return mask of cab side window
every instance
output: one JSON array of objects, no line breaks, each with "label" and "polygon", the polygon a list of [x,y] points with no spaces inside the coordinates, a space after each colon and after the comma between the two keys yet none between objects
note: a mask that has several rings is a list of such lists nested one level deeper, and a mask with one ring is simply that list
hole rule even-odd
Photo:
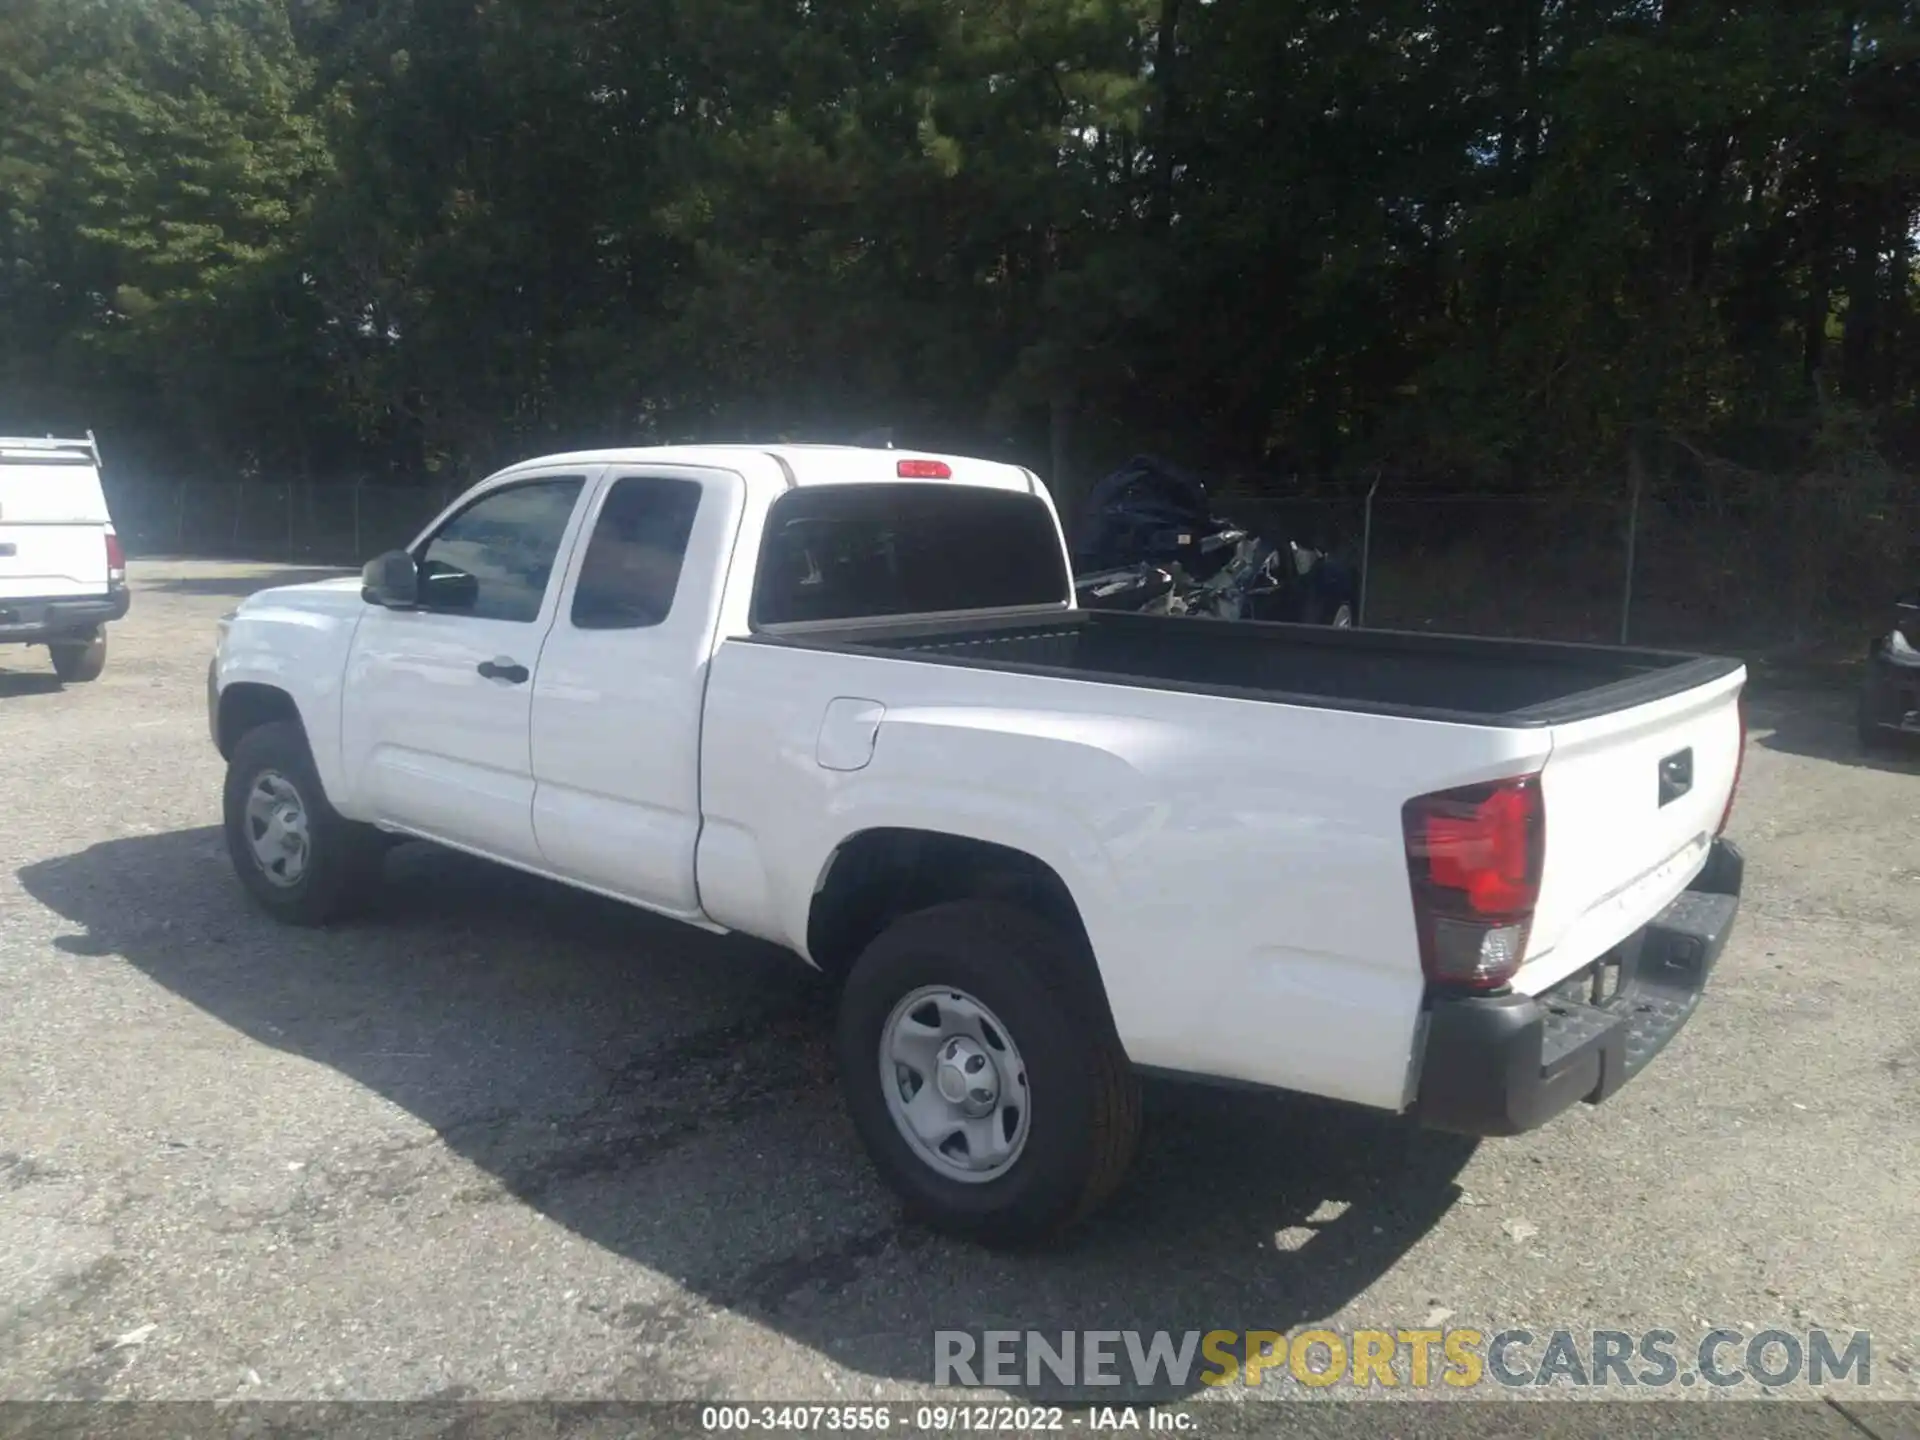
[{"label": "cab side window", "polygon": [[572,604],[571,619],[576,628],[592,630],[637,629],[661,625],[671,612],[703,487],[693,481],[661,477],[631,476],[619,478],[608,492],[582,562]]},{"label": "cab side window", "polygon": [[483,619],[531,624],[538,617],[566,527],[584,485],[584,476],[542,478],[490,491],[449,519],[418,551],[421,602],[426,609]]}]

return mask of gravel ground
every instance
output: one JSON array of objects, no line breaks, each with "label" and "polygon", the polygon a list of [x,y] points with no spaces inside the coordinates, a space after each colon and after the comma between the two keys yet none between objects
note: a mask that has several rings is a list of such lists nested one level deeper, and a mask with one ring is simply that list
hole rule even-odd
[{"label": "gravel ground", "polygon": [[220,765],[207,737],[202,684],[215,618],[251,589],[306,575],[267,567],[155,561],[133,566],[135,599],[100,683],[61,690],[40,651],[0,650],[0,1398],[897,1398],[929,1393],[934,1329],[1266,1329],[1456,1326],[1677,1331],[1683,1352],[1708,1328],[1872,1331],[1874,1395],[1918,1394],[1920,1015],[1909,997],[1920,911],[1920,767],[1859,754],[1845,696],[1809,691],[1754,694],[1745,784],[1733,828],[1751,864],[1743,918],[1698,1018],[1655,1067],[1603,1108],[1583,1108],[1529,1137],[1477,1145],[1332,1105],[1175,1086],[1150,1090],[1148,1146],[1119,1202],[1057,1250],[1010,1258],[947,1243],[901,1223],[842,1119],[826,1040],[830,1002],[799,965],[759,945],[712,938],[423,846],[402,849],[378,913],[329,934],[290,933],[252,914],[231,876],[217,828]]}]

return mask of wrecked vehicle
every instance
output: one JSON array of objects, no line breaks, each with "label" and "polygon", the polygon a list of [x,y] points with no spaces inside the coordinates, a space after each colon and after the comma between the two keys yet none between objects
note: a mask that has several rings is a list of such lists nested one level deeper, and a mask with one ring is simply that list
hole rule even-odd
[{"label": "wrecked vehicle", "polygon": [[1892,627],[1869,643],[1866,674],[1859,696],[1858,733],[1863,747],[1874,750],[1899,741],[1920,741],[1920,588],[1897,599]]},{"label": "wrecked vehicle", "polygon": [[1358,620],[1358,584],[1353,568],[1326,552],[1215,513],[1203,481],[1153,456],[1138,456],[1097,483],[1083,510],[1075,556],[1076,601],[1082,608],[1352,627]]}]

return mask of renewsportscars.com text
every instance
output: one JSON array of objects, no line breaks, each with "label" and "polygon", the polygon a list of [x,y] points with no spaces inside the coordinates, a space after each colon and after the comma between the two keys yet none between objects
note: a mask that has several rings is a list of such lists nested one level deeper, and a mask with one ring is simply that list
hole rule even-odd
[{"label": "renewsportscars.com text", "polygon": [[1866,1332],[1713,1329],[1687,1342],[1670,1329],[1640,1332],[1508,1329],[1495,1332],[1463,1329],[1309,1329],[1293,1335],[1257,1331],[941,1331],[934,1333],[934,1384],[1009,1389],[1046,1385],[1155,1387],[1300,1385],[1312,1388],[1628,1387],[1633,1388],[1866,1385],[1871,1381],[1871,1336]]}]

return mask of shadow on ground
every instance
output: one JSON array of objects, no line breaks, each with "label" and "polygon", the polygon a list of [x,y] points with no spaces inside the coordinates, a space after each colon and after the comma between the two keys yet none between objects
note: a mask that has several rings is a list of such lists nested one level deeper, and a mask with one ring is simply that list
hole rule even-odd
[{"label": "shadow on ground", "polygon": [[264,589],[346,577],[359,573],[354,570],[337,567],[291,566],[239,575],[186,576],[162,578],[141,578],[135,583],[136,592],[155,592],[196,596],[244,598]]},{"label": "shadow on ground", "polygon": [[1857,694],[1823,687],[1769,687],[1754,694],[1746,708],[1752,743],[1778,752],[1802,756],[1841,765],[1896,773],[1920,773],[1920,745],[1904,745],[1897,741],[1869,748],[1863,745],[1857,730]]},{"label": "shadow on ground", "polygon": [[[1148,1140],[1129,1184],[1111,1207],[1051,1250],[995,1255],[933,1236],[904,1221],[869,1170],[841,1111],[830,1051],[831,992],[800,964],[756,942],[716,938],[427,846],[397,849],[377,912],[358,924],[319,934],[276,928],[242,903],[217,828],[112,840],[20,871],[26,891],[77,927],[55,944],[72,956],[118,957],[251,1039],[329,1066],[412,1112],[491,1181],[455,1203],[521,1201],[599,1245],[677,1280],[689,1298],[602,1317],[656,1344],[688,1331],[705,1305],[744,1314],[861,1373],[913,1383],[932,1380],[932,1332],[938,1328],[1284,1330],[1337,1312],[1408,1254],[1452,1206],[1474,1141],[1415,1129],[1387,1116],[1302,1100],[1163,1083],[1148,1091]],[[1199,1360],[1185,1386],[1081,1395],[1101,1401],[1165,1398],[1198,1388]],[[382,1189],[436,1184],[432,1176],[380,1175]]]}]

